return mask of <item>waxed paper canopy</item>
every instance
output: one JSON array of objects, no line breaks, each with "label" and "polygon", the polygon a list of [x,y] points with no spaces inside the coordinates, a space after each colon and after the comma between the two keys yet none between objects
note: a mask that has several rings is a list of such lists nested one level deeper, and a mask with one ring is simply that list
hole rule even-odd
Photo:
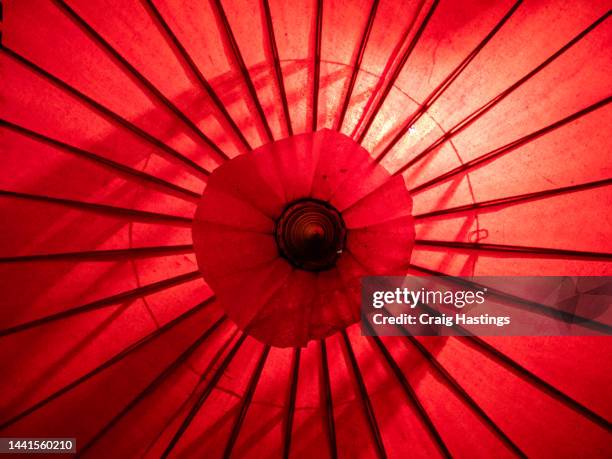
[{"label": "waxed paper canopy", "polygon": [[610,457],[612,350],[609,337],[364,337],[359,329],[359,277],[372,274],[459,275],[603,276],[612,274],[612,152],[610,145],[612,85],[610,1],[298,0],[2,0],[0,66],[0,437],[76,438],[78,452],[86,457],[514,457]]}]

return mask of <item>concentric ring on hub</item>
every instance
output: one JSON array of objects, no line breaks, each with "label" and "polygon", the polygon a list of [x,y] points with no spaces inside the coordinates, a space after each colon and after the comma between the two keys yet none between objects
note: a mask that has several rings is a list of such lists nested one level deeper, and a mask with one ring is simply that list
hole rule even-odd
[{"label": "concentric ring on hub", "polygon": [[346,237],[346,229],[340,213],[330,205],[322,201],[311,199],[302,199],[289,204],[275,224],[275,238],[280,254],[294,266],[300,269],[311,271],[322,271],[333,267],[343,251]]}]

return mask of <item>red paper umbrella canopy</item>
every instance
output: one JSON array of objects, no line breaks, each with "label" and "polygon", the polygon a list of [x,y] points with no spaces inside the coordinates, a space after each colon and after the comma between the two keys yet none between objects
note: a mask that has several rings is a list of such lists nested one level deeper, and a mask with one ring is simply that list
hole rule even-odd
[{"label": "red paper umbrella canopy", "polygon": [[362,337],[357,323],[358,279],[366,274],[537,275],[611,275],[612,267],[610,111],[612,63],[608,47],[612,34],[609,1],[385,1],[209,1],[32,0],[2,2],[0,202],[3,208],[0,247],[0,437],[73,437],[81,454],[94,457],[309,457],[526,456],[610,457],[612,358],[609,337],[524,337],[518,338]]},{"label": "red paper umbrella canopy", "polygon": [[334,131],[323,130],[313,134],[302,134],[265,145],[248,154],[237,157],[216,169],[210,178],[195,217],[193,232],[195,253],[202,273],[233,321],[243,330],[265,343],[281,347],[306,346],[310,340],[323,338],[358,321],[360,317],[360,279],[365,275],[398,275],[405,274],[414,239],[410,197],[401,177],[393,177],[373,161],[367,151],[349,138]]}]

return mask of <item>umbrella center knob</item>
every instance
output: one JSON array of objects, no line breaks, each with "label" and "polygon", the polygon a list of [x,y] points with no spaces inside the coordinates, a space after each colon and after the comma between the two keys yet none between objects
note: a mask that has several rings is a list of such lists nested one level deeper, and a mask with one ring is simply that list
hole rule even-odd
[{"label": "umbrella center knob", "polygon": [[276,223],[275,238],[280,254],[297,268],[312,271],[320,271],[332,268],[340,256],[344,248],[346,236],[346,229],[340,213],[332,206],[325,202],[314,199],[303,199],[289,203]]}]

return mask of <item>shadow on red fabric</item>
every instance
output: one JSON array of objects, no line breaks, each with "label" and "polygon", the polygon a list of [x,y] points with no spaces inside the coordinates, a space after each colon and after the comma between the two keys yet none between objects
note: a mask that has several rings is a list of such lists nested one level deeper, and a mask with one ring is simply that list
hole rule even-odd
[{"label": "shadow on red fabric", "polygon": [[75,438],[77,454],[87,457],[611,457],[612,351],[610,337],[365,337],[359,328],[360,280],[365,275],[612,275],[612,109],[610,1],[510,0],[328,0],[288,1],[276,0],[2,0],[0,62],[0,438]]}]

